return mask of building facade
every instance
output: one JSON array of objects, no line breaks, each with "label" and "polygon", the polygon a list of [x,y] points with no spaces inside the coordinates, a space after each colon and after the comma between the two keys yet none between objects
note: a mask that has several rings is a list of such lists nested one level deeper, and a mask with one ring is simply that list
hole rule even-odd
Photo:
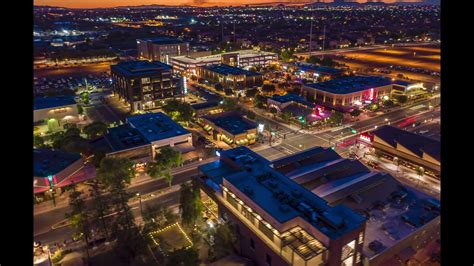
[{"label": "building facade", "polygon": [[245,118],[239,112],[233,111],[203,116],[199,119],[199,122],[208,133],[210,135],[212,135],[214,140],[223,141],[230,145],[249,145],[256,142],[257,134],[257,125],[253,122]]},{"label": "building facade", "polygon": [[122,62],[116,65],[111,65],[112,86],[114,93],[117,93],[121,99],[125,100],[130,106],[132,112],[154,108],[160,106],[165,99],[179,97],[184,95],[183,84],[183,79],[173,74],[172,69],[169,65],[156,61],[155,62],[141,61],[130,61],[126,62]]},{"label": "building facade", "polygon": [[259,86],[263,84],[263,76],[259,73],[242,69],[237,67],[223,64],[216,64],[214,65],[202,66],[197,68],[197,76],[204,79],[215,82],[219,82],[223,85],[229,86],[233,88],[243,88],[248,87]]},{"label": "building facade", "polygon": [[43,97],[34,99],[34,122],[47,121],[52,119],[57,121],[60,126],[66,123],[77,122],[79,118],[78,117],[78,111],[76,103],[73,96],[64,96],[60,97]]},{"label": "building facade", "polygon": [[302,89],[308,100],[329,106],[334,107],[349,108],[360,105],[375,102],[385,96],[389,97],[392,90],[393,84],[392,80],[388,78],[375,76],[349,76],[344,78],[330,80],[325,82],[306,84],[302,87]]},{"label": "building facade", "polygon": [[187,56],[189,53],[189,43],[181,41],[182,40],[171,38],[150,38],[146,39],[138,39],[137,41],[138,59],[143,60],[141,59],[152,61],[160,61],[169,64],[170,62],[170,58],[176,56]]},{"label": "building facade", "polygon": [[170,61],[174,70],[180,73],[189,75],[193,74],[196,75],[197,69],[199,67],[216,64],[226,64],[238,67],[261,66],[267,66],[277,61],[278,57],[276,53],[252,50],[242,50],[229,53],[227,53],[199,57],[181,56],[173,57]]},{"label": "building facade", "polygon": [[202,175],[200,179],[204,193],[214,200],[218,206],[219,220],[230,222],[237,226],[240,240],[239,250],[242,255],[251,259],[259,265],[362,265],[361,255],[362,249],[362,243],[360,239],[365,226],[365,218],[343,206],[330,207],[325,201],[272,168],[270,162],[245,147],[240,147],[229,150],[221,151],[219,161],[198,167]]}]

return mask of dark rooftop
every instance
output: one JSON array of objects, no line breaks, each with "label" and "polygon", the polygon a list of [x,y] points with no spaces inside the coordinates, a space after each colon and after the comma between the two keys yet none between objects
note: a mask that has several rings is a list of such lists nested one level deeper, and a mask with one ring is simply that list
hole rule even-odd
[{"label": "dark rooftop", "polygon": [[441,145],[439,141],[407,131],[391,126],[385,125],[371,132],[376,136],[380,138],[389,144],[394,148],[396,148],[397,143],[401,145],[422,158],[424,152],[439,161],[440,159],[440,151]]},{"label": "dark rooftop", "polygon": [[172,67],[164,63],[157,61],[150,62],[143,60],[135,60],[133,61],[125,61],[111,66],[111,69],[124,75],[129,76],[153,75],[158,74],[163,71],[171,71]]},{"label": "dark rooftop", "polygon": [[295,65],[299,66],[299,71],[311,71],[320,73],[324,75],[333,75],[340,74],[344,71],[343,70],[334,68],[316,65],[314,64],[300,63]]},{"label": "dark rooftop", "polygon": [[[221,152],[220,164],[213,163],[198,167],[205,175],[218,180],[224,178],[235,187],[242,192],[254,202],[280,223],[284,223],[297,217],[301,217],[332,239],[336,238],[359,227],[365,220],[362,216],[343,206],[330,207],[327,202],[269,166],[269,161],[247,148],[242,146],[237,148],[226,150]],[[215,176],[216,172],[219,179]]]},{"label": "dark rooftop", "polygon": [[302,97],[295,94],[289,93],[288,93],[284,95],[274,95],[271,99],[280,103],[293,102],[299,103],[308,107],[311,108],[315,107],[315,104],[312,103],[307,101]]},{"label": "dark rooftop", "polygon": [[220,106],[218,102],[202,102],[204,103],[200,103],[192,104],[191,107],[195,110],[199,110],[208,108]]},{"label": "dark rooftop", "polygon": [[113,151],[118,151],[151,144],[139,133],[139,131],[134,128],[132,128],[129,124],[125,124],[117,127],[108,129],[108,133],[105,135],[105,139],[108,143]]},{"label": "dark rooftop", "polygon": [[152,38],[138,39],[137,42],[140,41],[153,42],[151,43],[161,45],[164,44],[177,44],[186,43],[181,40],[176,38],[158,37],[154,37],[156,38]]},{"label": "dark rooftop", "polygon": [[185,129],[179,124],[163,113],[159,112],[160,113],[149,113],[136,115],[128,117],[127,120],[131,127],[137,130],[148,142],[152,142],[168,138],[182,135],[189,134],[189,131]]},{"label": "dark rooftop", "polygon": [[304,86],[336,94],[346,94],[366,90],[373,88],[389,85],[393,83],[389,78],[378,76],[349,76],[324,82],[308,84]]},{"label": "dark rooftop", "polygon": [[246,70],[241,68],[231,66],[223,64],[212,64],[214,65],[202,66],[202,67],[209,70],[220,74],[227,75],[237,75],[256,76],[261,75],[260,73]]},{"label": "dark rooftop", "polygon": [[56,175],[67,167],[81,158],[81,154],[73,154],[58,150],[40,149],[33,149],[34,161],[34,177],[47,177],[50,175]]},{"label": "dark rooftop", "polygon": [[203,118],[210,121],[219,127],[229,132],[234,135],[240,134],[246,132],[246,131],[257,127],[256,123],[253,122],[243,117],[241,113],[237,111],[232,111],[211,115],[202,116]]},{"label": "dark rooftop", "polygon": [[57,97],[39,97],[34,99],[34,110],[44,109],[58,107],[76,104],[75,99],[74,101],[74,96],[61,96]]}]

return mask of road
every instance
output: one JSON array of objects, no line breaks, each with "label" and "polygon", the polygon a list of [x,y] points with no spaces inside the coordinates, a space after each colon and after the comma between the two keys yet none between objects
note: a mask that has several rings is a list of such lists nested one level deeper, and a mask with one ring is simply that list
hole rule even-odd
[{"label": "road", "polygon": [[[295,134],[293,129],[283,128],[279,125],[280,129],[276,130],[280,136],[287,135],[281,144],[261,150],[255,151],[267,159],[272,160],[310,148],[319,146],[326,147],[333,146],[346,140],[351,139],[355,139],[360,132],[372,130],[377,126],[388,124],[394,124],[407,118],[415,115],[419,115],[416,121],[435,118],[439,117],[439,109],[430,109],[427,104],[428,99],[415,105],[402,108],[389,113],[379,115],[375,117],[353,123],[350,127],[357,130],[357,134],[352,133],[350,128],[336,129],[322,133],[316,132],[312,132],[304,133],[300,131]],[[346,148],[337,147],[336,151],[344,153],[348,151]],[[267,118],[264,119],[272,124],[274,130],[276,127],[276,123]],[[263,119],[258,114],[258,118]],[[433,130],[433,134],[437,133]],[[422,128],[418,130],[424,130]]]},{"label": "road", "polygon": [[[61,242],[67,239],[71,239],[71,228],[65,227],[54,230],[51,229],[52,226],[59,223],[65,219],[65,214],[69,211],[69,207],[56,208],[50,211],[41,213],[34,216],[34,238],[45,243],[54,241],[55,242]],[[169,206],[178,204],[179,198],[179,194],[178,190],[162,196],[159,196],[163,190],[169,188],[167,183],[163,178],[132,187],[128,191],[133,194],[140,193],[140,195],[146,195],[153,193],[157,194],[145,203],[164,203]],[[174,175],[172,185],[178,185],[191,179],[191,177],[198,174],[197,168],[196,168]],[[135,208],[140,204],[136,200],[130,204],[132,206],[135,216],[138,217],[137,210],[139,213],[139,208]],[[90,199],[86,199],[86,206],[90,207],[91,203]]]}]

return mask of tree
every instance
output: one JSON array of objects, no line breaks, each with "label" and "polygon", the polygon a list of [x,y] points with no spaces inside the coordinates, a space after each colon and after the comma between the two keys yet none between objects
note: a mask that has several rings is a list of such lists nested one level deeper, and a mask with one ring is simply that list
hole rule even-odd
[{"label": "tree", "polygon": [[222,84],[220,83],[216,83],[214,86],[214,88],[218,91],[223,91],[224,88]]},{"label": "tree", "polygon": [[183,162],[182,159],[182,153],[168,146],[160,149],[159,153],[156,154],[154,162],[148,164],[147,173],[153,178],[155,178],[163,176],[167,181],[170,187],[173,179],[173,176],[171,172],[172,168],[176,167],[181,166]]},{"label": "tree", "polygon": [[289,121],[291,117],[291,113],[289,112],[283,112],[282,115],[282,119],[287,122]]},{"label": "tree", "polygon": [[149,205],[147,204],[144,209],[142,217],[145,224],[143,231],[148,232],[156,230],[172,224],[176,222],[178,217],[168,208],[163,207],[162,205],[158,204]]},{"label": "tree", "polygon": [[262,87],[262,92],[266,93],[267,94],[274,93],[276,89],[275,86],[276,85],[270,84],[264,84]]},{"label": "tree", "polygon": [[393,97],[397,102],[402,104],[407,102],[408,101],[408,97],[405,95],[394,95]]},{"label": "tree", "polygon": [[82,197],[82,192],[77,190],[75,185],[73,185],[73,190],[71,194],[70,192],[69,199],[69,204],[71,211],[68,213],[66,213],[66,217],[70,222],[72,226],[75,230],[74,234],[74,238],[79,238],[84,240],[87,257],[87,260],[89,260],[89,240],[90,236],[91,228],[90,224],[88,220],[88,216],[85,207],[85,203]]},{"label": "tree", "polygon": [[225,95],[230,96],[234,94],[232,93],[234,93],[232,89],[228,88],[226,88],[225,90],[224,88]]},{"label": "tree", "polygon": [[354,117],[356,117],[360,115],[361,111],[358,109],[354,109],[351,113],[350,111],[350,115]]},{"label": "tree", "polygon": [[269,113],[275,114],[279,111],[274,107],[271,107],[269,111],[271,112]]},{"label": "tree", "polygon": [[259,91],[257,90],[259,89],[253,88],[251,89],[250,89],[245,92],[245,96],[249,98],[252,98],[256,96]]},{"label": "tree", "polygon": [[168,254],[168,261],[166,265],[169,266],[198,266],[199,264],[199,254],[197,250],[192,247],[187,249],[184,248],[176,250]]},{"label": "tree", "polygon": [[80,136],[80,129],[79,129],[76,127],[70,127],[65,131],[64,135],[65,139],[67,137],[71,137]]},{"label": "tree", "polygon": [[333,111],[332,115],[329,118],[330,121],[336,124],[340,124],[342,122],[343,118],[343,114],[341,112],[337,111]]},{"label": "tree", "polygon": [[89,94],[88,92],[83,92],[81,96],[81,98],[84,104],[87,104],[85,105],[89,104],[90,99]]},{"label": "tree", "polygon": [[181,101],[176,99],[171,99],[167,101],[166,100],[166,104],[163,107],[163,111],[168,115],[174,120],[178,122],[188,123],[192,118],[194,114],[193,110],[190,104]]},{"label": "tree", "polygon": [[98,121],[96,121],[84,127],[83,132],[87,135],[89,139],[94,139],[105,134],[107,131],[107,126],[105,123]]},{"label": "tree", "polygon": [[294,51],[290,49],[287,49],[281,53],[280,56],[281,57],[283,61],[287,62],[291,60],[293,57]]},{"label": "tree", "polygon": [[34,135],[34,141],[33,146],[37,148],[43,148],[47,145],[44,144],[44,138],[40,136],[36,135]]},{"label": "tree", "polygon": [[124,183],[129,185],[131,180],[135,175],[135,170],[133,167],[133,163],[127,158],[118,158],[106,157],[100,162],[100,166],[97,172],[97,176],[98,180],[108,188]]},{"label": "tree", "polygon": [[263,108],[266,103],[266,98],[263,96],[259,94],[257,94],[254,99],[254,102],[255,106],[259,108]]},{"label": "tree", "polygon": [[191,183],[185,183],[181,184],[180,193],[180,209],[182,221],[183,225],[193,226],[196,222],[201,216],[201,213],[203,209],[203,205],[201,201],[200,194],[200,190],[198,184],[195,182]]},{"label": "tree", "polygon": [[57,133],[53,133],[50,138],[52,143],[52,147],[55,149],[60,149],[62,141],[64,137],[64,132],[55,132]]},{"label": "tree", "polygon": [[77,105],[78,114],[83,114],[84,113],[84,109],[83,109],[82,105],[77,104],[79,105]]},{"label": "tree", "polygon": [[93,180],[90,191],[92,199],[92,211],[91,215],[93,219],[99,221],[101,226],[99,227],[106,239],[109,237],[108,225],[105,220],[105,215],[109,214],[110,202],[110,196],[105,194],[104,195],[105,190],[105,186],[97,180]]},{"label": "tree", "polygon": [[226,98],[225,100],[224,98],[222,105],[222,109],[225,111],[229,111],[236,110],[237,108],[237,100],[228,98]]},{"label": "tree", "polygon": [[247,113],[247,118],[253,120],[257,117],[256,116],[254,112],[250,111]]},{"label": "tree", "polygon": [[383,105],[386,107],[390,107],[394,105],[394,102],[391,100],[385,100],[384,102],[383,100]]},{"label": "tree", "polygon": [[235,227],[229,223],[222,223],[217,225],[215,230],[214,237],[214,244],[212,250],[216,259],[221,258],[227,255],[234,253],[234,247],[238,242],[238,240]]},{"label": "tree", "polygon": [[88,154],[90,151],[90,145],[87,140],[78,135],[73,135],[71,136],[66,136],[61,140],[61,144],[60,148],[65,151],[68,152],[73,153]]}]

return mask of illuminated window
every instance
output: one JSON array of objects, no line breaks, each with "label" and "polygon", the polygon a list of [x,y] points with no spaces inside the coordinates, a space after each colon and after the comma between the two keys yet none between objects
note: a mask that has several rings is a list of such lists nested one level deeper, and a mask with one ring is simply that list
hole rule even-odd
[{"label": "illuminated window", "polygon": [[364,240],[364,233],[362,232],[360,232],[358,242],[360,244],[362,244]]}]

